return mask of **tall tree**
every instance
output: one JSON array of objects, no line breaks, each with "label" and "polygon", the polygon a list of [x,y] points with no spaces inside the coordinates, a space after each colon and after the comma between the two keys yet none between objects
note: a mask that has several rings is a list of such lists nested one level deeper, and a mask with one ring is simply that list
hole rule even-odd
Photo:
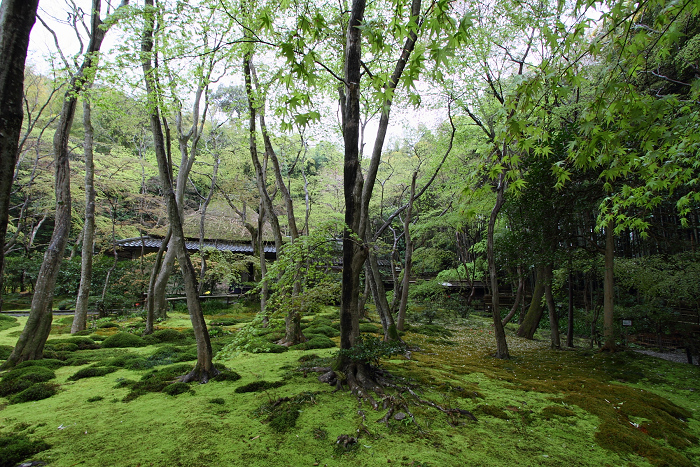
[{"label": "tall tree", "polygon": [[152,65],[153,39],[155,15],[153,0],[144,0],[145,7],[144,11],[145,23],[142,42],[142,65],[149,104],[151,126],[161,182],[166,202],[169,222],[172,234],[171,244],[174,248],[184,278],[188,309],[197,344],[197,363],[191,372],[181,377],[181,381],[187,382],[196,380],[205,383],[212,377],[216,376],[219,372],[212,363],[213,353],[208,332],[201,308],[196,281],[196,273],[185,247],[185,240],[180,213],[172,180],[172,168],[167,155],[159,110],[158,93],[155,75],[156,71]]},{"label": "tall tree", "polygon": [[[11,367],[23,361],[42,358],[44,345],[49,334],[52,320],[52,304],[55,285],[70,231],[71,219],[70,170],[68,142],[77,104],[78,96],[93,79],[99,51],[107,31],[112,22],[104,23],[100,16],[101,0],[93,0],[91,18],[90,39],[80,67],[71,78],[69,88],[65,96],[53,142],[55,165],[55,187],[56,209],[54,229],[39,272],[31,305],[29,318],[12,353],[5,363],[4,367]],[[129,0],[123,0],[120,8],[127,4]]]},{"label": "tall tree", "polygon": [[[23,117],[23,95],[26,59],[30,33],[35,22],[39,0],[3,0],[0,6],[0,74],[0,239],[4,243],[9,216],[10,196],[13,180]],[[2,284],[4,257],[4,248],[0,248],[0,310],[2,306]]]}]

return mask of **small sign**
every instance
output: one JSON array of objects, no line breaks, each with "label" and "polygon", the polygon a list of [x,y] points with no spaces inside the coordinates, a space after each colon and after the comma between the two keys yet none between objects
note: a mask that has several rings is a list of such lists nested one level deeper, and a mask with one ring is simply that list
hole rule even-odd
[{"label": "small sign", "polygon": [[625,326],[632,326],[632,320],[627,319],[623,319],[622,321],[622,325]]}]

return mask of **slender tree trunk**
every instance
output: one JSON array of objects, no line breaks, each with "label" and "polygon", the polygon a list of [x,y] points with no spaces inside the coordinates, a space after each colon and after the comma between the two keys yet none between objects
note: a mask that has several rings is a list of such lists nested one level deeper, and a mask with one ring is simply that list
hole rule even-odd
[{"label": "slender tree trunk", "polygon": [[116,200],[112,208],[112,237],[113,257],[113,261],[112,265],[108,271],[106,275],[102,290],[101,299],[102,306],[100,307],[99,314],[99,318],[105,317],[107,309],[105,299],[108,288],[111,275],[116,268],[118,261],[118,255],[116,245],[116,234],[115,230],[116,220]]},{"label": "slender tree trunk", "polygon": [[411,269],[412,265],[413,244],[410,232],[410,225],[412,218],[412,213],[415,196],[415,189],[417,172],[414,172],[412,177],[409,200],[403,224],[405,241],[405,260],[403,282],[401,292],[401,298],[399,304],[397,323],[397,329],[403,332],[408,299]]},{"label": "slender tree trunk", "polygon": [[538,266],[537,269],[534,289],[530,306],[517,332],[517,336],[529,339],[533,339],[543,313],[542,300],[545,288],[545,271],[544,266]]},{"label": "slender tree trunk", "polygon": [[[35,22],[39,0],[3,0],[0,6],[0,55],[2,62],[0,69],[0,136],[0,237],[4,244],[9,216],[10,198],[23,118],[23,98],[25,65],[30,33]],[[0,248],[0,310],[2,307],[4,248]]]},{"label": "slender tree trunk", "polygon": [[167,246],[171,237],[171,229],[168,229],[166,236],[162,241],[158,251],[156,257],[150,276],[146,302],[147,314],[146,327],[144,331],[144,335],[152,334],[154,330],[154,322],[156,318],[155,291],[154,289],[157,275],[161,268],[163,257]]},{"label": "slender tree trunk", "polygon": [[220,372],[212,365],[213,353],[208,332],[197,293],[196,274],[185,248],[185,241],[179,209],[172,183],[172,170],[168,161],[160,119],[156,94],[155,78],[150,57],[153,47],[153,30],[155,19],[153,9],[153,0],[145,0],[146,10],[146,18],[142,46],[142,64],[151,112],[150,118],[154,141],[154,147],[159,169],[159,173],[165,196],[168,214],[172,232],[172,243],[177,253],[177,257],[183,276],[188,308],[197,344],[197,364],[191,372],[179,379],[186,382],[196,380],[205,383]]},{"label": "slender tree trunk", "polygon": [[386,292],[381,277],[378,263],[376,255],[371,252],[365,264],[365,280],[369,282],[371,290],[378,314],[379,314],[383,329],[385,341],[394,340],[400,340],[397,328],[390,308],[386,298]]},{"label": "slender tree trunk", "polygon": [[172,242],[172,235],[171,235],[159,269],[156,275],[153,287],[153,303],[154,315],[156,319],[166,319],[169,309],[169,305],[166,299],[166,295],[167,285],[175,264],[176,254],[175,248]]},{"label": "slender tree trunk", "polygon": [[487,232],[487,259],[490,277],[490,283],[492,291],[492,313],[494,325],[494,331],[497,347],[495,357],[501,359],[508,359],[510,358],[505,334],[501,319],[500,312],[499,293],[497,271],[495,262],[494,245],[494,238],[495,224],[500,210],[504,203],[505,179],[505,175],[502,171],[499,176],[497,190],[497,198],[493,209],[490,216]]},{"label": "slender tree trunk", "polygon": [[573,282],[572,261],[569,257],[568,284],[568,309],[567,332],[567,347],[574,348],[574,343],[573,339],[574,337],[574,305],[573,286]]},{"label": "slender tree trunk", "polygon": [[604,325],[603,330],[603,338],[604,342],[602,350],[613,352],[617,350],[614,328],[614,244],[613,221],[610,221],[605,229],[605,258],[604,295],[603,318]]},{"label": "slender tree trunk", "polygon": [[515,315],[523,297],[524,286],[525,282],[522,273],[522,269],[519,265],[518,270],[518,284],[517,288],[515,301],[509,313],[502,321],[502,325],[505,327],[507,323],[509,323]]},{"label": "slender tree trunk", "polygon": [[220,157],[217,153],[215,157],[209,193],[203,202],[201,208],[201,213],[199,227],[199,247],[201,263],[199,281],[199,289],[198,294],[202,294],[205,281],[205,276],[207,268],[207,256],[204,252],[203,246],[205,237],[205,223],[207,210],[213,196],[216,187],[218,170],[220,162]]},{"label": "slender tree trunk", "polygon": [[91,119],[91,107],[88,99],[84,96],[83,105],[83,125],[85,132],[84,138],[85,168],[85,222],[83,230],[83,237],[81,259],[81,276],[73,323],[71,329],[72,334],[86,329],[87,316],[93,265],[94,232],[95,222],[95,200],[94,177],[93,146],[94,134]]},{"label": "slender tree trunk", "polygon": [[547,304],[550,324],[550,336],[551,348],[556,349],[560,349],[561,347],[559,331],[555,305],[552,292],[552,273],[553,267],[551,263],[546,267],[545,274],[546,274],[545,281],[545,300]]}]

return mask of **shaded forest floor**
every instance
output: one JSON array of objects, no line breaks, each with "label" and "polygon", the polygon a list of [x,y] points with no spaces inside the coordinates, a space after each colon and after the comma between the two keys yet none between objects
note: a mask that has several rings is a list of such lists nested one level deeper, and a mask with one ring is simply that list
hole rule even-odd
[{"label": "shaded forest floor", "polygon": [[[133,347],[102,348],[109,336],[126,331],[140,332],[141,318],[100,320],[82,341],[69,337],[70,318],[56,318],[46,353],[56,377],[47,382],[58,392],[47,399],[19,403],[12,396],[0,397],[0,466],[13,465],[4,454],[14,441],[48,443],[28,457],[54,466],[95,465],[128,466],[372,466],[389,464],[411,466],[541,466],[700,465],[700,367],[663,360],[629,351],[606,355],[589,349],[553,351],[545,340],[525,341],[507,333],[513,359],[502,362],[491,357],[495,344],[488,320],[474,316],[443,326],[414,325],[403,337],[413,349],[410,355],[381,360],[399,390],[390,390],[387,401],[397,408],[386,423],[378,423],[387,410],[374,411],[347,393],[318,382],[310,367],[327,364],[338,349],[292,350],[279,353],[249,353],[226,347],[254,315],[237,306],[224,314],[207,316],[218,353],[217,362],[234,371],[226,379],[203,385],[171,385],[173,376],[192,366],[193,342],[187,315],[173,313],[168,320],[158,324],[157,337],[132,342]],[[27,318],[0,320],[0,360],[6,358]],[[336,311],[329,309],[304,320],[317,331],[337,327]],[[365,323],[362,330],[371,335],[376,323]]]}]

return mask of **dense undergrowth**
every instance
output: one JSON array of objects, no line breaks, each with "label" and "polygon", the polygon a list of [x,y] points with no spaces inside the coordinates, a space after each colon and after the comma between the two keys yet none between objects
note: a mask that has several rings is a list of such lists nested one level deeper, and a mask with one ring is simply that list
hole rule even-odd
[{"label": "dense undergrowth", "polygon": [[[315,368],[330,365],[338,340],[337,312],[330,307],[304,318],[304,331],[312,345],[279,349],[275,341],[282,337],[281,323],[273,321],[265,330],[254,325],[255,314],[239,307],[208,317],[221,375],[205,385],[179,383],[174,380],[191,368],[197,355],[187,315],[173,313],[152,336],[141,337],[141,318],[99,319],[84,336],[69,336],[69,318],[56,318],[44,360],[24,364],[0,375],[0,467],[28,459],[41,460],[53,466],[84,465],[202,466],[206,465],[285,466],[290,465],[367,466],[392,464],[417,466],[510,465],[594,466],[607,465],[691,466],[700,464],[700,368],[664,361],[629,351],[607,354],[585,349],[551,351],[547,341],[526,341],[509,334],[512,359],[504,362],[490,357],[495,343],[487,320],[474,316],[449,323],[414,326],[403,336],[410,351],[387,351],[379,362],[392,381],[384,400],[386,408],[376,412],[347,393],[318,382]],[[0,358],[6,358],[22,327],[8,326],[6,318],[0,331]],[[367,342],[380,330],[375,321],[361,325]]]}]

